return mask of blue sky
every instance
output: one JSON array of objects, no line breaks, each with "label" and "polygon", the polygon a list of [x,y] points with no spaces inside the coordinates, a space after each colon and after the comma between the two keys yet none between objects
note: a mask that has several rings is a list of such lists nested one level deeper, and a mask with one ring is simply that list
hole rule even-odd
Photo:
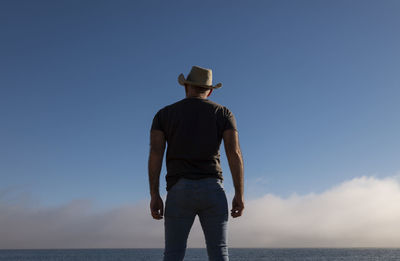
[{"label": "blue sky", "polygon": [[[150,125],[154,114],[162,107],[184,98],[184,89],[176,83],[179,73],[187,74],[193,64],[213,69],[215,81],[224,85],[209,98],[230,108],[236,116],[245,164],[246,197],[251,198],[270,193],[285,197],[294,193],[320,192],[338,183],[365,175],[383,177],[396,175],[399,171],[400,141],[400,73],[400,33],[400,1],[342,1],[1,1],[0,6],[0,72],[0,190],[27,194],[45,205],[54,206],[77,199],[91,199],[102,209],[149,198],[147,164]],[[232,183],[225,155],[221,147],[226,190],[232,191]],[[165,194],[165,166],[161,175],[161,192]]]}]

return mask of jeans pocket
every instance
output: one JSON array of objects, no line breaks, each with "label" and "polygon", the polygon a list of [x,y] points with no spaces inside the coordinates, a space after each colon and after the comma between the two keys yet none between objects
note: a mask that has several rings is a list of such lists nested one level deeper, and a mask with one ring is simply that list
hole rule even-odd
[{"label": "jeans pocket", "polygon": [[165,208],[165,216],[174,217],[189,217],[193,216],[194,202],[192,198],[192,191],[191,191],[187,189],[180,188],[178,188],[174,190],[170,190],[167,195],[166,203]]},{"label": "jeans pocket", "polygon": [[209,216],[217,216],[224,215],[228,214],[228,204],[226,194],[221,187],[218,186],[218,188],[213,190],[209,190],[208,192],[204,197],[207,203],[205,204],[206,208],[205,214]]}]

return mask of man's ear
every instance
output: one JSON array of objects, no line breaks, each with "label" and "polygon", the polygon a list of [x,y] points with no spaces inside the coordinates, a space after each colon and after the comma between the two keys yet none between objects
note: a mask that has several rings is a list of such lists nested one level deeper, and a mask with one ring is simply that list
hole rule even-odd
[{"label": "man's ear", "polygon": [[212,88],[207,96],[208,98],[210,96],[213,90]]}]

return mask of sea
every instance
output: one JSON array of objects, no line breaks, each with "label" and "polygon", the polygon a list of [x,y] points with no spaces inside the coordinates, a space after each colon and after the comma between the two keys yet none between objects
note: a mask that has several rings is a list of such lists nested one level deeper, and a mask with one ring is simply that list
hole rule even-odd
[{"label": "sea", "polygon": [[[233,248],[229,248],[230,261],[280,261],[355,261],[359,260],[372,261],[400,261],[400,249],[396,248],[298,248]],[[0,250],[0,261],[143,261],[162,261],[163,249],[56,249],[44,250]],[[185,261],[200,260],[208,261],[206,249],[202,248],[190,248],[186,250]]]}]

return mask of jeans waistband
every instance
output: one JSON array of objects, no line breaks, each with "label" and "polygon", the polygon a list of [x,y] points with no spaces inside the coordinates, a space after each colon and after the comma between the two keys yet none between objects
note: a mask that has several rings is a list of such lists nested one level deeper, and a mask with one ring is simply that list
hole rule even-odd
[{"label": "jeans waistband", "polygon": [[180,178],[177,182],[173,187],[178,188],[182,188],[187,187],[185,188],[192,187],[208,187],[213,185],[211,184],[218,184],[218,186],[222,187],[222,180],[218,178],[214,177],[212,177],[208,178],[196,179]]},{"label": "jeans waistband", "polygon": [[181,177],[183,178],[179,178],[178,182],[191,183],[197,183],[195,184],[202,183],[215,183],[217,182],[222,183],[222,181],[221,179],[216,177],[212,177],[196,179],[192,179]]}]

